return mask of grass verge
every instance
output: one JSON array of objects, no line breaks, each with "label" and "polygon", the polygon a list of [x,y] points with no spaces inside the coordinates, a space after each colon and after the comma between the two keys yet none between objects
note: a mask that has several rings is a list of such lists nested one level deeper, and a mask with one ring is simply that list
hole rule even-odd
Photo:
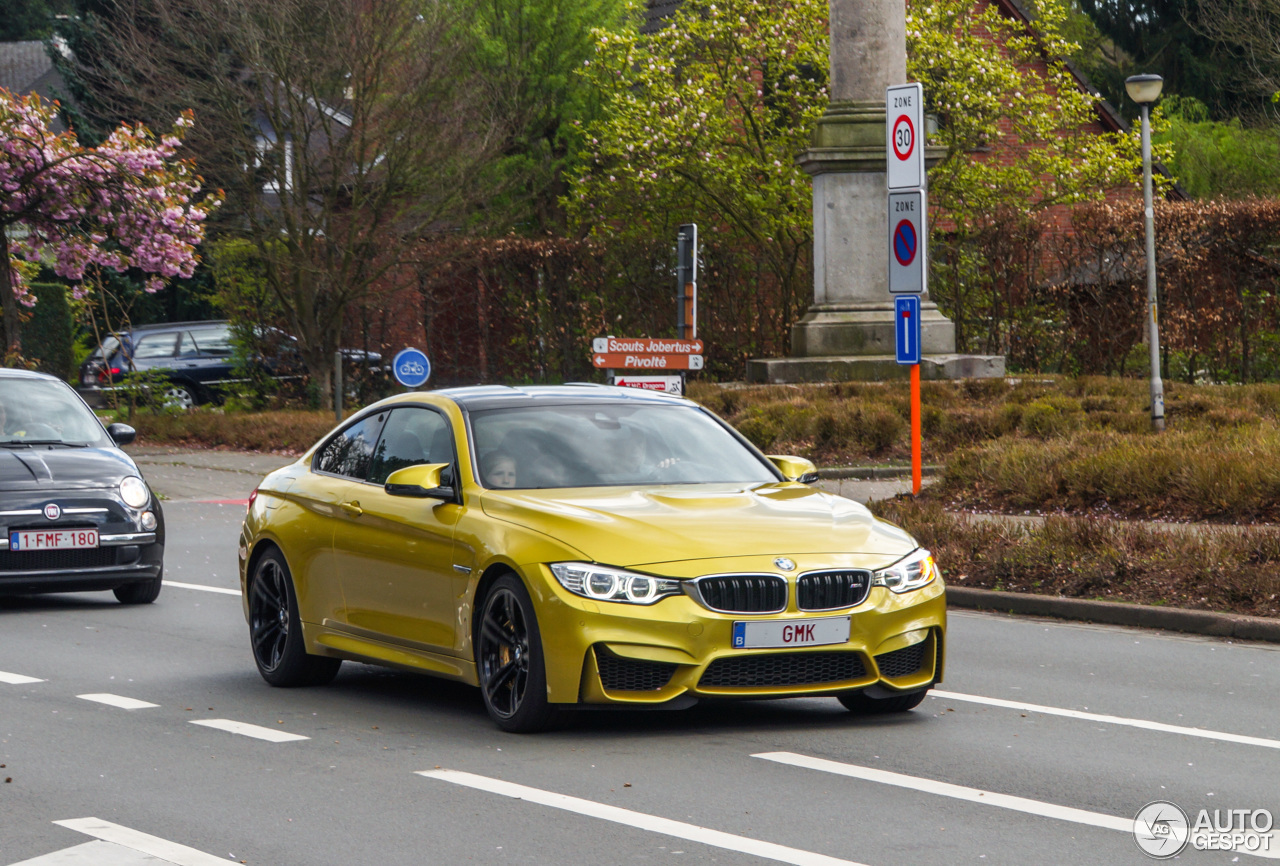
[{"label": "grass verge", "polygon": [[1265,527],[1160,527],[1095,517],[1051,516],[1034,523],[992,519],[946,511],[941,504],[903,497],[871,503],[874,513],[905,528],[936,555],[948,582],[958,586],[1181,607],[1271,617],[1280,616],[1280,529]]},{"label": "grass verge", "polygon": [[135,413],[132,424],[138,431],[138,445],[170,445],[282,453],[294,455],[304,452],[335,425],[333,412],[292,410],[257,413],[224,413],[219,411],[197,410],[185,413]]}]

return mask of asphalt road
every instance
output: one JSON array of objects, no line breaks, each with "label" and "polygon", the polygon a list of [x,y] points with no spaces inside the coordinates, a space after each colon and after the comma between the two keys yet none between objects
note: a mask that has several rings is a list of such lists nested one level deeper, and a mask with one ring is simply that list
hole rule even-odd
[{"label": "asphalt road", "polygon": [[[1164,798],[1186,809],[1280,809],[1279,649],[1271,646],[961,612],[952,613],[946,683],[915,712],[893,719],[857,718],[829,699],[711,705],[677,713],[574,713],[558,731],[532,736],[505,735],[488,722],[476,691],[459,685],[347,662],[334,684],[316,689],[272,690],[255,673],[236,587],[235,541],[243,506],[195,500],[232,497],[244,480],[168,501],[167,585],[154,606],[123,607],[108,593],[0,599],[0,765],[0,835],[0,864],[127,866],[170,863],[331,864],[535,863],[579,864],[686,863],[917,864],[1144,863],[1128,826],[1140,806]],[[1254,862],[1249,854],[1186,851],[1182,862]]]}]

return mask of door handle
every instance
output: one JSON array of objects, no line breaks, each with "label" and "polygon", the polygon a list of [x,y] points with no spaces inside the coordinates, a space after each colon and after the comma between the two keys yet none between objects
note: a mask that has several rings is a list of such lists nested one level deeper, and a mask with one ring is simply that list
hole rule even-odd
[{"label": "door handle", "polygon": [[359,516],[363,514],[363,510],[358,501],[340,503],[340,507],[348,514],[352,516]]}]

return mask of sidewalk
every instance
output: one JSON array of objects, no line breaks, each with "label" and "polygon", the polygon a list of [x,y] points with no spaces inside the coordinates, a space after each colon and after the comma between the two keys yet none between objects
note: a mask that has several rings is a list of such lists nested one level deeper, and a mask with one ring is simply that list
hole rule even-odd
[{"label": "sidewalk", "polygon": [[213,451],[154,446],[128,446],[124,450],[132,456],[152,488],[166,501],[217,500],[245,500],[266,474],[297,459],[277,455],[229,451]]}]

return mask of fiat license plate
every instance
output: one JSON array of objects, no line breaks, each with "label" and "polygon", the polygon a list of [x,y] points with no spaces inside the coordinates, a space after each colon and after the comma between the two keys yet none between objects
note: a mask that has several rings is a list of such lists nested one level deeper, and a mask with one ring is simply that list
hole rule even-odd
[{"label": "fiat license plate", "polygon": [[733,626],[733,648],[772,648],[840,644],[848,642],[851,629],[851,617],[845,616],[818,619],[735,622]]},{"label": "fiat license plate", "polygon": [[63,529],[61,530],[36,530],[14,531],[10,533],[10,549],[23,551],[40,550],[97,548],[99,544],[98,530],[94,529]]}]

